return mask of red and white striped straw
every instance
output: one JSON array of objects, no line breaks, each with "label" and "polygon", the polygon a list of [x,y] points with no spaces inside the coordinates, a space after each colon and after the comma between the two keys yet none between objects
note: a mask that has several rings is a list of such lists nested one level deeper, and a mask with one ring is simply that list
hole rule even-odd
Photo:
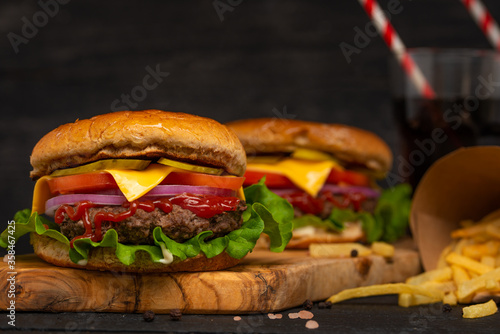
[{"label": "red and white striped straw", "polygon": [[488,39],[495,49],[500,50],[500,30],[498,25],[486,7],[481,0],[461,0],[469,12],[484,34]]},{"label": "red and white striped straw", "polygon": [[422,96],[428,99],[434,99],[436,94],[413,59],[409,54],[404,44],[392,25],[388,20],[378,4],[375,0],[358,0],[370,18],[388,46],[395,55],[398,60],[410,79],[415,85]]}]

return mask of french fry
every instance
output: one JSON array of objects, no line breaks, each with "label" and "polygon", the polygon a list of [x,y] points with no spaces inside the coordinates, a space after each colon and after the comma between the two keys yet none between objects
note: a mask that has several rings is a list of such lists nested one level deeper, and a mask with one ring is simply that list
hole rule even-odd
[{"label": "french fry", "polygon": [[316,243],[312,243],[309,247],[310,256],[316,258],[330,258],[351,257],[351,252],[355,249],[357,252],[357,256],[367,256],[371,254],[372,250],[358,243],[344,243],[336,244]]},{"label": "french fry", "polygon": [[[441,299],[433,297],[419,295],[419,294],[403,293],[399,295],[398,301],[398,305],[405,307],[434,303],[442,301]],[[418,285],[425,288],[442,291],[444,295],[451,293],[454,295],[453,292],[456,291],[456,286],[453,281],[442,282],[432,281],[428,281]]]},{"label": "french fry", "polygon": [[498,308],[495,302],[492,299],[488,301],[489,302],[469,306],[462,309],[463,313],[463,318],[478,318],[488,316],[493,314],[497,312]]},{"label": "french fry", "polygon": [[443,298],[443,304],[447,304],[452,305],[452,306],[457,305],[458,301],[456,294],[453,292],[448,292],[447,294],[446,292]]},{"label": "french fry", "polygon": [[449,245],[442,251],[438,260],[437,266],[437,269],[441,269],[447,267],[448,265],[446,261],[446,257],[450,252],[451,254],[452,249],[455,245],[456,242],[454,240],[453,243]]},{"label": "french fry", "polygon": [[485,224],[476,224],[478,225],[474,225],[467,227],[461,229],[455,230],[451,233],[451,237],[455,239],[462,238],[470,238],[475,236],[481,233],[484,233],[486,228]]},{"label": "french fry", "polygon": [[394,255],[395,249],[393,245],[383,242],[373,242],[371,246],[371,249],[375,254],[380,255],[384,257],[393,257]]},{"label": "french fry", "polygon": [[459,254],[452,252],[446,257],[446,261],[450,264],[454,264],[459,265],[473,272],[475,272],[479,274],[484,274],[494,269],[494,268],[484,265],[479,262]]},{"label": "french fry", "polygon": [[[451,265],[453,281],[454,281],[456,287],[457,287],[463,282],[470,280],[471,277],[463,267],[456,265]],[[469,303],[472,299],[472,297],[470,296],[462,298],[458,298],[458,296],[457,295],[458,301],[458,302],[463,303]]]},{"label": "french fry", "polygon": [[[459,300],[470,297],[475,293],[486,290],[487,281],[492,280],[496,281],[496,282],[500,281],[500,268],[497,268],[478,277],[465,281],[461,282],[457,287],[458,288],[457,292],[457,296]],[[491,285],[491,283],[488,284]]]},{"label": "french fry", "polygon": [[475,224],[459,229],[452,231],[451,236],[453,239],[464,238],[471,238],[481,234],[486,234],[486,230],[487,226],[491,223],[488,221],[485,221]]},{"label": "french fry", "polygon": [[330,303],[337,303],[346,300],[356,298],[379,295],[396,294],[400,294],[404,293],[421,295],[433,298],[437,300],[442,300],[444,293],[438,290],[422,286],[402,283],[390,283],[388,284],[384,284],[361,287],[343,290],[327,299]]},{"label": "french fry", "polygon": [[474,241],[471,239],[465,239],[465,238],[457,241],[457,242],[452,249],[452,252],[462,255],[462,252],[463,248],[469,245],[474,244]]},{"label": "french fry", "polygon": [[457,287],[454,282],[454,281],[449,280],[451,281],[442,282],[438,282],[434,281],[423,283],[422,286],[442,291],[444,293],[453,292],[457,290]]},{"label": "french fry", "polygon": [[489,266],[493,268],[497,267],[496,266],[496,260],[494,256],[486,255],[484,256],[482,256],[480,260],[482,264]]},{"label": "french fry", "polygon": [[418,285],[431,281],[440,282],[451,280],[452,276],[452,271],[450,267],[444,267],[446,268],[432,270],[425,272],[409,278],[406,281],[407,284]]},{"label": "french fry", "polygon": [[436,303],[441,301],[441,298],[435,297],[424,296],[416,294],[404,293],[398,295],[398,305],[404,307],[408,307],[427,304],[431,304]]},{"label": "french fry", "polygon": [[408,293],[402,293],[398,295],[398,305],[402,307],[408,307],[413,306],[412,302],[413,302],[412,294]]},{"label": "french fry", "polygon": [[455,282],[456,286],[460,285],[462,282],[467,281],[471,278],[470,277],[466,270],[462,267],[458,265],[451,265],[452,274],[454,282]]},{"label": "french fry", "polygon": [[497,281],[493,279],[489,279],[485,281],[485,286],[486,290],[490,290],[490,291],[499,289],[500,287],[500,283]]},{"label": "french fry", "polygon": [[490,241],[484,243],[469,245],[465,246],[462,250],[462,255],[478,260],[479,260],[484,256],[492,256],[498,254],[499,242]]},{"label": "french fry", "polygon": [[486,227],[486,233],[491,237],[498,239],[500,239],[500,226],[494,225],[493,224]]},{"label": "french fry", "polygon": [[481,275],[476,272],[469,270],[467,270],[468,275],[472,278],[475,278],[480,276]]}]

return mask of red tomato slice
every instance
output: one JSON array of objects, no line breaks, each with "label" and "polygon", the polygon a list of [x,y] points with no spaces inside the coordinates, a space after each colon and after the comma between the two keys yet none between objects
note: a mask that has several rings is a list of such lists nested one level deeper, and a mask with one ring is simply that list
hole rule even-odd
[{"label": "red tomato slice", "polygon": [[[73,193],[86,193],[111,189],[117,189],[118,186],[111,174],[104,172],[98,172],[94,173],[90,173],[57,177],[47,181],[51,192],[53,195]],[[242,186],[244,178],[240,177],[217,176],[205,174],[184,172],[173,172],[166,177],[161,184],[192,185],[197,186],[201,185],[219,188],[224,188],[234,190],[238,190]]]},{"label": "red tomato slice", "polygon": [[[266,186],[273,188],[291,188],[296,187],[286,176],[274,173],[254,171],[246,171],[244,185],[246,186],[257,183],[262,177],[266,176]],[[327,179],[327,183],[337,184],[342,183],[359,186],[370,186],[370,180],[368,176],[359,172],[349,171],[340,171],[333,168]]]},{"label": "red tomato slice", "polygon": [[49,186],[51,193],[55,195],[80,192],[82,193],[119,188],[111,174],[103,172],[98,172],[96,173],[92,173],[73,175],[58,177],[48,180],[47,182]]},{"label": "red tomato slice", "polygon": [[334,169],[333,168],[327,180],[328,183],[338,184],[341,183],[345,183],[350,185],[370,187],[370,179],[367,175],[357,172],[345,170],[341,171]]},{"label": "red tomato slice", "polygon": [[296,187],[286,176],[274,173],[254,171],[246,171],[244,184],[245,186],[255,184],[259,182],[262,177],[266,176],[265,184],[269,187],[274,188],[292,188]]}]

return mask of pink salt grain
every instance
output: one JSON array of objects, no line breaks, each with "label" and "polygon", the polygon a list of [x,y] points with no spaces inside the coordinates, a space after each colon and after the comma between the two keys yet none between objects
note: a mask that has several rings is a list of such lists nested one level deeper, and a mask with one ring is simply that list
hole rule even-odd
[{"label": "pink salt grain", "polygon": [[268,315],[269,319],[280,319],[282,318],[282,314],[277,314],[269,313]]},{"label": "pink salt grain", "polygon": [[311,319],[315,316],[314,315],[312,312],[304,310],[303,310],[298,313],[300,319]]},{"label": "pink salt grain", "polygon": [[308,320],[306,323],[305,327],[309,329],[317,329],[319,326],[318,322],[314,320]]}]

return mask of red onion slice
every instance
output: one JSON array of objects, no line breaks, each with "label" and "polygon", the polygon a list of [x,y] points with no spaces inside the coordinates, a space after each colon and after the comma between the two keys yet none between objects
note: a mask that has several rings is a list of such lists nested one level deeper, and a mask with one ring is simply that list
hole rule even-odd
[{"label": "red onion slice", "polygon": [[178,185],[158,185],[146,194],[143,196],[148,197],[167,196],[171,196],[183,193],[187,193],[201,195],[212,195],[224,197],[232,197],[236,195],[236,191],[230,189],[210,187],[208,186],[200,186]]},{"label": "red onion slice", "polygon": [[119,195],[113,195],[91,194],[69,194],[67,195],[61,195],[51,198],[46,202],[45,209],[45,214],[53,217],[58,207],[64,204],[74,204],[80,201],[87,200],[99,205],[120,205],[126,201],[126,197]]},{"label": "red onion slice", "polygon": [[[334,194],[358,193],[362,193],[368,198],[377,198],[381,195],[379,191],[371,188],[358,186],[341,186],[330,184],[325,184],[321,190],[322,191],[328,191]],[[271,189],[271,191],[280,196],[281,196],[299,191],[304,191],[298,188],[275,189]]]},{"label": "red onion slice", "polygon": [[[74,204],[80,201],[88,200],[98,205],[120,205],[127,201],[120,191],[112,191],[106,190],[102,192],[89,194],[76,194],[60,195],[52,198],[47,201],[45,207],[45,214],[49,216],[54,216],[55,212],[60,205],[67,204]],[[212,195],[224,197],[231,197],[236,196],[236,192],[230,189],[218,188],[203,186],[169,185],[158,185],[140,199],[148,199],[166,196],[172,196],[184,193],[188,193],[200,195]]]},{"label": "red onion slice", "polygon": [[363,194],[368,198],[377,198],[380,196],[380,192],[377,190],[372,188],[359,186],[341,186],[330,184],[325,184],[322,189],[321,191],[329,191],[335,194],[357,193],[361,193]]}]

